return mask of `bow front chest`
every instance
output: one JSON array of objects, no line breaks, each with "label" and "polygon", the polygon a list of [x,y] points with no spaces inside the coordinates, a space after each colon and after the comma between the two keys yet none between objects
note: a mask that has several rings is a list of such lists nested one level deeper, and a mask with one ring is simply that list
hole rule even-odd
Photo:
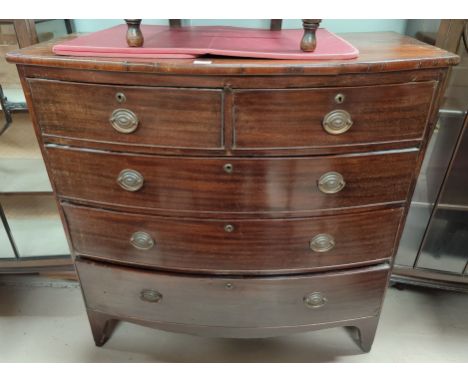
[{"label": "bow front chest", "polygon": [[16,62],[78,273],[95,342],[99,346],[105,343],[118,319],[171,331],[222,337],[264,337],[337,326],[357,327],[362,350],[369,351],[373,342],[395,251],[429,136],[433,129],[447,69],[458,61],[457,56],[394,33],[363,33],[344,36],[360,50],[360,58],[346,61],[284,61],[213,58],[195,60],[133,60],[54,56],[49,42],[10,53],[7,60]]}]

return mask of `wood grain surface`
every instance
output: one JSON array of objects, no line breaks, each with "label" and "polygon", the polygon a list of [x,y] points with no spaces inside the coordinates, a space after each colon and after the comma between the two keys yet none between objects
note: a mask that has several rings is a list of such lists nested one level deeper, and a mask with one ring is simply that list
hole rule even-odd
[{"label": "wood grain surface", "polygon": [[[75,254],[101,260],[115,261],[128,264],[182,272],[222,274],[275,274],[302,273],[310,271],[321,271],[331,268],[355,267],[370,263],[382,262],[391,258],[398,225],[402,215],[402,209],[387,209],[364,213],[340,215],[328,217],[300,219],[257,219],[253,220],[185,219],[132,214],[85,207],[64,203],[63,207],[73,243]],[[310,242],[316,235],[326,233],[335,239],[335,247],[327,252],[314,252],[310,247]],[[154,247],[148,250],[136,249],[130,242],[132,235],[140,231],[147,233],[154,240]],[[224,227],[229,224],[233,226],[233,232],[226,232]]]},{"label": "wood grain surface", "polygon": [[[48,146],[47,153],[57,192],[60,197],[84,201],[88,200],[112,206],[124,205],[155,212],[168,210],[191,213],[199,212],[226,213],[261,213],[298,212],[308,215],[316,211],[390,203],[403,203],[406,199],[418,154],[416,150],[388,154],[370,153],[366,155],[354,155],[290,158],[247,159],[229,158],[170,157],[134,155],[61,148]],[[337,194],[325,194],[318,190],[317,182],[322,175],[331,171],[340,172],[346,181],[346,186]],[[125,169],[137,170],[144,178],[143,188],[134,192],[125,191],[117,182],[118,174]],[[226,173],[224,167],[227,163],[232,165],[232,173]]]},{"label": "wood grain surface", "polygon": [[[136,317],[143,320],[206,326],[235,327],[251,328],[292,326],[343,320],[377,315],[380,310],[383,293],[386,287],[386,279],[389,269],[388,264],[356,270],[309,275],[282,277],[246,277],[242,278],[189,276],[140,270],[82,260],[77,260],[76,265],[88,309],[122,317]],[[303,302],[304,297],[313,292],[319,292],[328,301],[320,308],[307,308]],[[143,301],[140,294],[144,290],[155,290],[163,296],[159,303]],[[219,332],[222,337],[222,327]]]},{"label": "wood grain surface", "polygon": [[[293,147],[297,148],[312,147],[346,146],[348,150],[352,150],[354,145],[416,139],[421,139],[426,125],[428,113],[433,99],[436,82],[428,82],[366,87],[355,87],[284,90],[234,90],[233,145],[238,150],[255,148],[260,149]],[[353,123],[350,129],[344,133],[337,135],[328,134],[323,127],[323,122],[327,114],[335,110],[343,110],[349,113]],[[336,97],[341,97],[342,102],[337,102]]]},{"label": "wood grain surface", "polygon": [[351,73],[401,71],[406,70],[442,67],[446,67],[459,63],[459,56],[424,43],[410,37],[391,32],[371,33],[348,33],[340,35],[359,49],[359,57],[351,60],[270,60],[227,58],[210,58],[210,65],[195,64],[193,59],[134,59],[87,57],[69,57],[55,55],[52,51],[52,45],[74,37],[73,35],[40,44],[33,47],[11,52],[7,56],[7,60],[12,63],[53,67],[73,68],[83,70],[95,70],[158,73],[164,74],[221,75],[252,75],[259,74],[290,75],[294,74],[317,75],[324,74],[333,75]]},{"label": "wood grain surface", "polygon": [[[39,125],[44,134],[56,135],[78,139],[105,142],[118,142],[130,145],[171,147],[218,148],[223,146],[222,135],[222,94],[220,90],[140,87],[95,85],[31,79],[29,83]],[[138,127],[134,132],[127,134],[116,131],[109,121],[113,111],[123,109],[132,111],[138,119]],[[125,97],[125,101],[120,102],[115,98],[119,92]]]}]

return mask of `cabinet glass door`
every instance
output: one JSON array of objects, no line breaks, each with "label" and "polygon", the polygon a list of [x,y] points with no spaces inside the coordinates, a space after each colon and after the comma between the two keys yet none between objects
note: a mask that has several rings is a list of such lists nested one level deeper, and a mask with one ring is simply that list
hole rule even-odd
[{"label": "cabinet glass door", "polygon": [[436,270],[460,274],[464,273],[468,258],[468,135],[467,128],[468,120],[466,120],[460,141],[447,175],[435,210],[427,231],[417,262],[416,267]]}]

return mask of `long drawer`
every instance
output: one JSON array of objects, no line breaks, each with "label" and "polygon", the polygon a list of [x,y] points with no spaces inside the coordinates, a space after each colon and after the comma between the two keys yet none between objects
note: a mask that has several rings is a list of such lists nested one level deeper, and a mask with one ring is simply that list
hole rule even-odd
[{"label": "long drawer", "polygon": [[107,314],[154,322],[164,322],[225,327],[276,327],[314,324],[353,319],[377,315],[380,309],[386,284],[389,267],[384,265],[349,271],[298,276],[278,277],[247,277],[243,278],[186,276],[167,273],[153,272],[104,264],[78,259],[76,265],[88,309],[96,310]]},{"label": "long drawer", "polygon": [[253,212],[270,213],[326,210],[404,201],[407,195],[418,153],[417,149],[389,154],[376,153],[360,155],[290,158],[251,158],[247,159],[231,158],[161,157],[62,148],[57,146],[47,146],[49,165],[59,197],[91,201],[111,205],[123,205],[151,210],[169,211],[248,213]]},{"label": "long drawer", "polygon": [[421,139],[437,83],[430,81],[419,83],[412,83],[366,87],[268,90],[236,90],[233,94],[233,117],[234,145],[236,150],[251,149],[255,150],[294,148],[318,148],[372,144],[396,141]]},{"label": "long drawer", "polygon": [[211,89],[160,88],[156,87],[101,85],[33,79],[29,79],[28,83],[31,90],[37,121],[42,133],[82,140],[90,140],[109,144],[119,143],[137,146],[156,146],[160,147],[212,149],[223,147],[222,130],[222,90]]},{"label": "long drawer", "polygon": [[262,274],[314,271],[335,267],[355,266],[364,263],[383,261],[391,257],[397,229],[403,209],[388,209],[371,212],[318,218],[294,219],[221,220],[203,219],[178,219],[116,212],[62,203],[74,250],[78,253],[97,259],[115,261],[176,271],[241,274],[249,273]]}]

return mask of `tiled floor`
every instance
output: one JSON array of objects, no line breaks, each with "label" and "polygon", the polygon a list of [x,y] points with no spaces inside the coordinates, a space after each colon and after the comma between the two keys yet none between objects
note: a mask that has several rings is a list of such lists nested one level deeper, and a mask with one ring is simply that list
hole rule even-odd
[{"label": "tiled floor", "polygon": [[269,339],[250,340],[212,339],[169,333],[125,323],[120,324],[107,344],[101,348],[95,347],[90,332],[80,291],[77,284],[27,277],[0,276],[0,361],[21,362],[238,362],[468,362],[468,295],[457,293],[409,287],[403,290],[389,289],[377,335],[372,352],[363,355],[343,328],[339,328]]}]

